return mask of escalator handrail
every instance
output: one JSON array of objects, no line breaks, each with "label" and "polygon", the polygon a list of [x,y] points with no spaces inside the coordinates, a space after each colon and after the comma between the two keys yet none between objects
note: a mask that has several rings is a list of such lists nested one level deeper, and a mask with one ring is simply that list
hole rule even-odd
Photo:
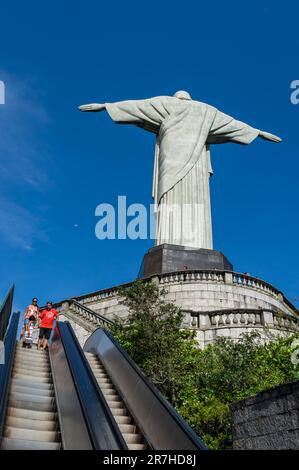
[{"label": "escalator handrail", "polygon": [[8,397],[10,380],[12,371],[16,347],[16,343],[20,313],[12,313],[11,320],[9,326],[7,330],[6,335],[4,346],[5,350],[5,363],[0,365],[0,444],[2,439],[5,421],[6,412]]},{"label": "escalator handrail", "polygon": [[159,391],[147,378],[141,370],[129,355],[115,338],[110,331],[102,328],[99,328],[105,333],[125,359],[130,365],[134,370],[139,377],[150,390],[160,403],[164,407],[174,420],[180,428],[188,437],[196,447],[200,450],[207,450],[207,448],[203,441],[183,419]]},{"label": "escalator handrail", "polygon": [[[86,394],[87,386],[87,382],[82,383],[79,376],[78,365],[82,364],[86,373],[87,380],[94,391],[97,400],[100,406],[102,414],[101,418],[104,420],[111,432],[114,442],[114,446],[116,445],[118,450],[127,450],[128,448],[126,443],[115,421],[111,411],[97,382],[75,334],[69,322],[59,322],[59,328],[62,342],[70,369],[72,374],[78,397],[79,398],[86,423],[94,449],[99,450],[111,450],[110,446],[104,448],[101,439],[101,432],[99,432],[99,420],[89,412]],[[77,353],[77,360],[74,358],[69,346],[67,336],[68,336]]]},{"label": "escalator handrail", "polygon": [[5,340],[5,336],[11,315],[14,291],[14,285],[12,285],[9,290],[2,303],[0,306],[0,340],[3,341]]}]

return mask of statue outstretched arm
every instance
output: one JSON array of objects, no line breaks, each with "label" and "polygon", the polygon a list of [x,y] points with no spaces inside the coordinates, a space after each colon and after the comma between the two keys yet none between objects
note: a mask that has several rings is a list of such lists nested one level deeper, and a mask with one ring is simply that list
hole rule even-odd
[{"label": "statue outstretched arm", "polygon": [[79,110],[83,112],[98,112],[102,111],[106,109],[106,105],[104,104],[96,103],[92,103],[90,104],[82,105],[78,107]]},{"label": "statue outstretched arm", "polygon": [[207,143],[216,144],[229,142],[233,142],[246,145],[249,144],[257,137],[274,142],[279,143],[282,139],[274,135],[255,128],[241,121],[236,120],[230,116],[223,113],[216,109],[215,117],[210,129]]},{"label": "statue outstretched arm", "polygon": [[272,141],[276,143],[278,143],[282,141],[283,140],[279,137],[270,133],[264,131],[260,131],[259,133],[259,137],[266,140]]},{"label": "statue outstretched arm", "polygon": [[171,111],[171,107],[168,102],[170,97],[155,97],[142,100],[130,100],[111,103],[93,103],[79,106],[79,110],[85,112],[98,112],[106,110],[113,121],[119,124],[130,124],[135,125],[153,133],[157,134],[164,119],[168,117]]}]

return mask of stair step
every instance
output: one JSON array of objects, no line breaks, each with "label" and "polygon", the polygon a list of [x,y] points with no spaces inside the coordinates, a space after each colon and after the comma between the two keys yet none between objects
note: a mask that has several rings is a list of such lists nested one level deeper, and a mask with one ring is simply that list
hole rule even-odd
[{"label": "stair step", "polygon": [[30,361],[26,361],[26,359],[22,358],[23,359],[16,358],[14,363],[14,367],[22,367],[31,369],[35,369],[43,371],[44,370],[50,370],[50,365],[48,362],[44,364],[42,363]]},{"label": "stair step", "polygon": [[[38,382],[46,384],[52,384],[51,379],[51,377],[41,377],[35,376],[34,378],[34,382]],[[13,371],[12,376],[13,380],[14,379],[28,380],[28,376],[24,373],[17,373]]]},{"label": "stair step", "polygon": [[17,374],[24,373],[26,373],[27,376],[32,377],[42,377],[47,378],[51,376],[47,371],[44,372],[32,370],[30,369],[14,367],[14,368],[13,372]]},{"label": "stair step", "polygon": [[31,357],[32,359],[37,358],[43,359],[47,360],[48,358],[49,357],[47,352],[41,350],[37,350],[35,347],[31,349],[21,348],[17,349],[15,354],[21,356],[30,358]]},{"label": "stair step", "polygon": [[136,426],[132,424],[123,424],[117,423],[119,428],[121,432],[121,433],[126,434],[134,434],[136,430]]},{"label": "stair step", "polygon": [[125,408],[122,401],[113,401],[106,399],[107,402],[109,407],[113,409],[116,408],[121,408],[119,409]]},{"label": "stair step", "polygon": [[42,442],[29,440],[17,439],[3,438],[1,448],[3,450],[58,450],[61,448],[61,444],[58,442]]},{"label": "stair step", "polygon": [[28,419],[34,421],[34,420],[41,421],[52,421],[57,420],[57,413],[53,411],[48,411],[34,410],[22,408],[8,407],[7,412],[7,417],[10,417]]},{"label": "stair step", "polygon": [[15,362],[20,361],[23,363],[28,364],[38,365],[42,366],[46,365],[47,366],[49,365],[49,361],[48,358],[30,357],[25,357],[25,356],[20,354],[16,354],[15,357]]},{"label": "stair step", "polygon": [[17,362],[14,366],[16,370],[21,371],[21,370],[25,373],[29,373],[31,372],[41,374],[47,373],[45,374],[49,375],[51,374],[51,370],[49,366],[38,366],[30,364],[27,365],[23,363]]},{"label": "stair step", "polygon": [[8,416],[6,422],[6,426],[12,427],[14,428],[29,429],[33,430],[52,431],[56,431],[57,433],[57,422],[55,421],[37,420],[36,418],[35,420],[24,418],[20,418],[12,416]]},{"label": "stair step", "polygon": [[126,408],[111,408],[111,411],[114,417],[117,416],[127,416],[127,412]]},{"label": "stair step", "polygon": [[93,368],[95,368],[100,371],[105,372],[106,372],[106,369],[98,362],[93,362],[89,361],[89,362]]},{"label": "stair step", "polygon": [[8,405],[11,407],[32,410],[52,412],[56,411],[56,409],[54,403],[40,402],[24,400],[18,400],[14,398],[10,397],[9,396]]},{"label": "stair step", "polygon": [[116,421],[118,425],[125,424],[130,424],[132,421],[131,417],[127,415],[114,415],[115,421]]},{"label": "stair step", "polygon": [[146,449],[146,445],[141,443],[140,444],[136,444],[130,443],[128,445],[129,450],[144,450]]},{"label": "stair step", "polygon": [[9,393],[9,399],[12,399],[18,401],[25,401],[33,403],[42,403],[51,404],[55,403],[55,400],[53,396],[48,397],[41,394],[36,395],[32,395],[29,393],[23,393],[13,392],[13,391]]},{"label": "stair step", "polygon": [[6,426],[4,432],[4,437],[15,439],[22,439],[34,441],[51,442],[57,442],[57,431],[46,431],[31,429],[22,429],[14,427]]},{"label": "stair step", "polygon": [[94,372],[95,373],[106,374],[108,377],[108,375],[105,369],[102,368],[97,365],[91,365],[91,367]]},{"label": "stair step", "polygon": [[107,392],[111,391],[115,391],[114,387],[112,386],[114,385],[108,384],[104,384],[106,385],[101,384],[100,385],[98,381],[97,381],[99,386],[100,386],[101,389],[104,394]]},{"label": "stair step", "polygon": [[16,386],[26,387],[38,389],[42,391],[54,390],[52,383],[45,383],[22,379],[14,378],[11,381],[11,385]]},{"label": "stair step", "polygon": [[97,375],[95,375],[95,376],[100,384],[111,384],[111,383],[110,379],[101,377]]},{"label": "stair step", "polygon": [[141,436],[140,434],[128,433],[123,433],[123,437],[126,442],[126,443],[131,444],[139,444],[141,441]]},{"label": "stair step", "polygon": [[109,403],[114,403],[123,404],[123,403],[121,399],[118,394],[114,395],[109,395],[105,393],[104,392],[104,396],[107,402],[107,403],[111,404]]},{"label": "stair step", "polygon": [[102,391],[107,398],[110,397],[119,396],[116,391],[116,390],[105,389],[104,391],[102,388]]},{"label": "stair step", "polygon": [[10,390],[11,392],[20,394],[35,395],[46,397],[51,398],[49,397],[54,397],[54,391],[53,389],[47,390],[43,390],[28,386],[21,386],[12,384]]},{"label": "stair step", "polygon": [[108,377],[107,373],[99,371],[98,369],[92,369],[92,370],[94,374],[95,375],[96,375],[103,378],[108,378]]}]

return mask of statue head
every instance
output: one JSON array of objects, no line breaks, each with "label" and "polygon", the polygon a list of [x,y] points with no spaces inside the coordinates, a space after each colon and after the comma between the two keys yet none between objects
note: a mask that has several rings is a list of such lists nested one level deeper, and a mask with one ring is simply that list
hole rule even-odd
[{"label": "statue head", "polygon": [[188,92],[180,90],[181,91],[177,91],[173,96],[180,99],[187,100],[192,100],[191,96]]}]

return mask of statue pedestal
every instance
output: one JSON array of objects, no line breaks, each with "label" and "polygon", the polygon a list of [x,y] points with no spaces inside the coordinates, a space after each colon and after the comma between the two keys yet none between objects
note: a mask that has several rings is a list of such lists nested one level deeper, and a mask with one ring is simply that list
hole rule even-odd
[{"label": "statue pedestal", "polygon": [[145,254],[139,271],[138,278],[148,277],[154,274],[160,274],[179,271],[190,270],[224,270],[233,271],[233,266],[225,256],[219,251],[207,249],[199,249],[186,247],[178,245],[166,244],[162,244],[152,248]]}]

